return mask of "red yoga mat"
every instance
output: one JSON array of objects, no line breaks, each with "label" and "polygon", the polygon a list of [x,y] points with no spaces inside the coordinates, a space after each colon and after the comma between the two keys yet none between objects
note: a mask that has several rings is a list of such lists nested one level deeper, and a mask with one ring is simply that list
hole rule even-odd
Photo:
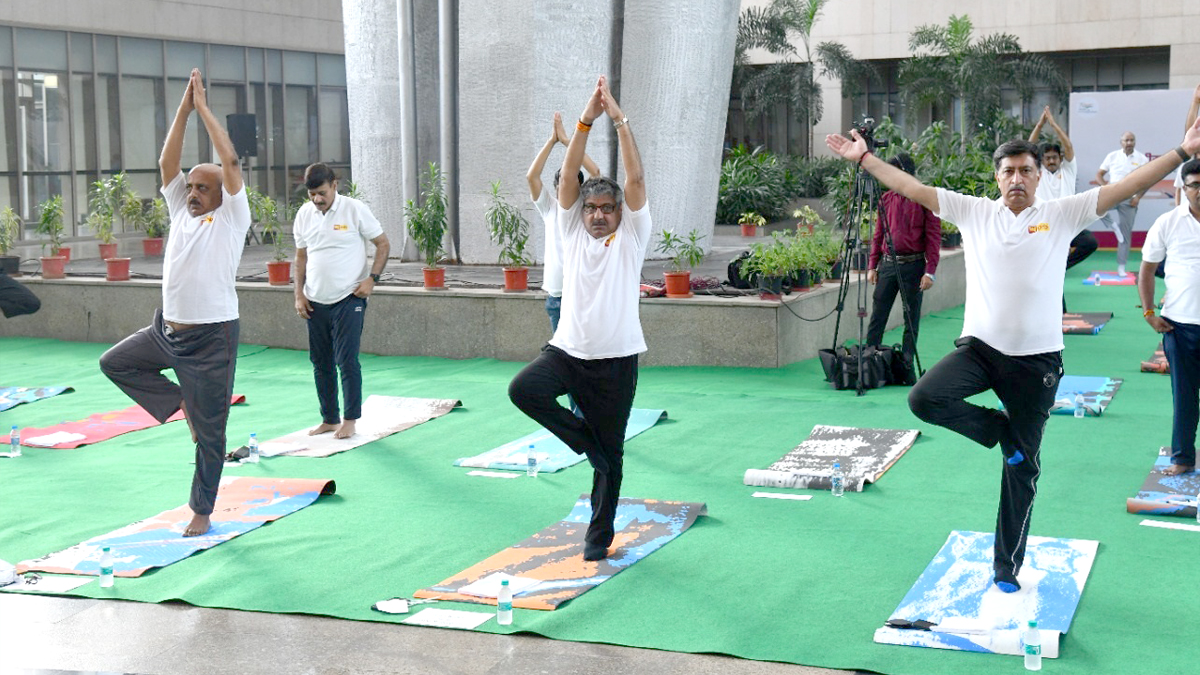
[{"label": "red yoga mat", "polygon": [[[69,449],[106,440],[130,432],[157,426],[159,422],[141,407],[135,404],[125,409],[94,414],[82,420],[66,422],[46,428],[25,427],[20,433],[23,446],[37,448],[46,447],[58,449]],[[65,442],[49,446],[30,445],[28,439],[58,432],[65,432],[85,435],[84,439]],[[231,398],[231,404],[240,404],[245,402],[245,395],[234,394]],[[178,411],[166,421],[171,422],[184,419],[183,411]],[[5,435],[0,440],[0,445],[9,444],[9,436]]]}]

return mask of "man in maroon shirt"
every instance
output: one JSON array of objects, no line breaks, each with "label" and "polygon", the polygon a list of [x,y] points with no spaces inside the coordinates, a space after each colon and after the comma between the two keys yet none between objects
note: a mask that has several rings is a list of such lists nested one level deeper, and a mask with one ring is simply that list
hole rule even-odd
[{"label": "man in maroon shirt", "polygon": [[[880,198],[878,222],[873,235],[867,278],[875,287],[872,310],[866,340],[867,345],[879,346],[898,291],[908,313],[903,336],[903,351],[910,359],[915,355],[923,291],[932,287],[939,259],[941,235],[940,219],[923,206],[889,190]],[[914,162],[907,153],[901,153],[888,162],[911,175],[915,170]],[[885,237],[885,228],[890,235],[892,249]]]}]

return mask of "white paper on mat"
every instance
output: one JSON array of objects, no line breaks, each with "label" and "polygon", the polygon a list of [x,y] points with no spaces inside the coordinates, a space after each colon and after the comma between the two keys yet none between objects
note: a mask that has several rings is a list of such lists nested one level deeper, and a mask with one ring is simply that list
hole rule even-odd
[{"label": "white paper on mat", "polygon": [[502,579],[508,579],[510,588],[514,596],[528,590],[541,583],[540,580],[527,577],[521,577],[508,575],[502,572],[495,572],[461,588],[457,592],[463,594],[487,598],[494,598],[498,597]]},{"label": "white paper on mat", "polygon": [[426,608],[401,621],[403,624],[473,630],[495,615],[492,613],[487,613],[435,608]]},{"label": "white paper on mat", "polygon": [[23,444],[42,447],[50,447],[62,443],[87,439],[84,434],[75,433],[64,431],[60,431],[54,433],[28,438],[23,441]]},{"label": "white paper on mat", "polygon": [[1169,522],[1145,519],[1141,521],[1139,525],[1168,529],[1172,529],[1194,531],[1200,532],[1200,525],[1194,525],[1190,524]]},{"label": "white paper on mat", "polygon": [[522,474],[510,472],[486,471],[482,470],[472,470],[466,474],[470,476],[475,476],[495,478],[519,478]]},{"label": "white paper on mat", "polygon": [[759,491],[752,494],[752,497],[791,500],[809,500],[813,497],[810,495],[804,495],[780,493],[764,492]]},{"label": "white paper on mat", "polygon": [[32,579],[27,575],[20,577],[16,583],[4,587],[0,587],[0,591],[9,592],[40,593],[67,593],[95,580],[96,577],[88,576],[84,577],[76,576],[54,576],[39,574],[36,583],[28,583]]},{"label": "white paper on mat", "polygon": [[300,443],[288,442],[279,442],[269,441],[260,444],[260,455],[264,457],[271,457],[283,454],[298,452],[307,449],[306,445]]}]

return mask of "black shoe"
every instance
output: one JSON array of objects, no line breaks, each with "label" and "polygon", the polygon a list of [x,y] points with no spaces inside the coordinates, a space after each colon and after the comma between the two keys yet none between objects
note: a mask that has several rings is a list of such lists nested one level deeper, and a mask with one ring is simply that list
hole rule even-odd
[{"label": "black shoe", "polygon": [[584,548],[583,559],[586,561],[596,561],[604,559],[607,557],[607,547],[595,544],[585,542]]}]

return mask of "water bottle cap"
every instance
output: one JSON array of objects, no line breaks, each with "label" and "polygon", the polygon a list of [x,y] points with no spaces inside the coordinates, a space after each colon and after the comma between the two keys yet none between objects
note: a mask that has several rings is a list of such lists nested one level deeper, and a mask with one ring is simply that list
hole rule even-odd
[{"label": "water bottle cap", "polygon": [[250,437],[256,437],[256,433],[252,433],[251,432]]},{"label": "water bottle cap", "polygon": [[110,552],[110,547],[106,547],[108,546],[102,548],[102,552]]},{"label": "water bottle cap", "polygon": [[1033,619],[1029,620],[1028,621],[1028,627],[1032,628],[1036,628],[1037,626],[1037,621]]},{"label": "water bottle cap", "polygon": [[508,579],[504,579],[501,581],[501,585],[503,586],[507,586],[509,585],[509,581]]},{"label": "water bottle cap", "polygon": [[833,466],[835,467],[833,468],[840,468],[840,464],[839,462],[835,462]]}]

